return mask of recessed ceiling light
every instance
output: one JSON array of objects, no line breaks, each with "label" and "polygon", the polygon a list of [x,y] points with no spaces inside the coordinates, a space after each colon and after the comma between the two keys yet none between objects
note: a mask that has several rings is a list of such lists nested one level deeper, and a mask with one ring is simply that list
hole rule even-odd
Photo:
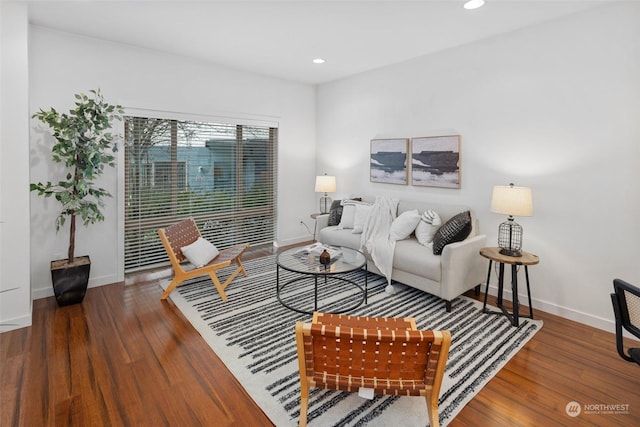
[{"label": "recessed ceiling light", "polygon": [[464,8],[468,10],[476,9],[484,5],[484,0],[469,0],[464,4]]},{"label": "recessed ceiling light", "polygon": [[325,60],[321,58],[315,58],[317,59],[313,59],[313,63],[317,64],[321,64],[325,63]]}]

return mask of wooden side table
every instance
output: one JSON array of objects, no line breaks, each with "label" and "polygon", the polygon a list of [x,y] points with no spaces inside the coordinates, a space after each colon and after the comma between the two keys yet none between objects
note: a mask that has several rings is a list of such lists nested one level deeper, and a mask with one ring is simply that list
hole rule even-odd
[{"label": "wooden side table", "polygon": [[[519,326],[519,320],[520,316],[519,311],[518,288],[518,282],[517,275],[519,266],[524,266],[529,306],[529,316],[524,316],[534,319],[530,290],[530,285],[528,271],[528,265],[535,265],[539,263],[539,259],[536,255],[523,251],[521,257],[514,257],[501,254],[499,247],[485,247],[480,250],[480,255],[490,260],[489,263],[483,307],[483,312],[493,314],[503,314],[509,317],[514,326]],[[501,312],[487,310],[486,306],[492,266],[493,261],[499,263],[497,306],[501,309]],[[505,264],[511,265],[511,279],[513,306],[513,310],[510,314],[503,305],[504,271]]]}]

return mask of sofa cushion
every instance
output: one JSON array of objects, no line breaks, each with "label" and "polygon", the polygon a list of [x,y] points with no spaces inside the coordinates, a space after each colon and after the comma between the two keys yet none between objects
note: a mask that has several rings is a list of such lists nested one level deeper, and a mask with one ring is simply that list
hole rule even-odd
[{"label": "sofa cushion", "polygon": [[472,225],[470,211],[465,211],[456,215],[450,219],[438,229],[433,238],[433,254],[440,255],[447,244],[464,240],[471,233]]},{"label": "sofa cushion", "polygon": [[394,255],[393,268],[433,280],[440,283],[441,277],[441,256],[434,255],[431,249],[422,245],[414,238],[397,241]]},{"label": "sofa cushion", "polygon": [[318,241],[333,246],[343,246],[355,249],[360,249],[360,244],[361,234],[354,234],[349,230],[340,229],[339,226],[329,226],[321,229],[318,236]]},{"label": "sofa cushion", "polygon": [[396,241],[408,238],[415,230],[421,217],[417,210],[413,210],[404,212],[396,218],[393,221],[390,228],[390,239]]},{"label": "sofa cushion", "polygon": [[431,210],[426,210],[422,215],[418,224],[416,228],[415,233],[417,239],[419,243],[425,246],[431,243],[436,232],[442,224],[441,218],[435,211]]}]

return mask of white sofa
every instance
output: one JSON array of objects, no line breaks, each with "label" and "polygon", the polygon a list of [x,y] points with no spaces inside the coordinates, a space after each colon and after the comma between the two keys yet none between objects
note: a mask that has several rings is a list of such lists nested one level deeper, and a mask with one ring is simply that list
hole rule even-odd
[{"label": "white sofa", "polygon": [[[441,298],[445,301],[447,312],[451,311],[451,300],[473,288],[478,295],[487,270],[486,260],[479,255],[479,250],[486,245],[486,236],[479,233],[479,224],[470,209],[464,206],[432,203],[425,201],[411,201],[399,200],[397,215],[416,208],[420,214],[426,210],[434,210],[440,217],[443,224],[458,213],[469,210],[472,218],[472,229],[468,237],[463,241],[451,243],[444,247],[441,255],[434,255],[431,247],[424,246],[412,235],[406,239],[397,241],[393,258],[392,280],[408,285]],[[329,213],[316,217],[318,241],[325,244],[360,249],[361,234],[354,234],[352,229],[342,229],[337,226],[329,226]],[[370,259],[367,268],[374,273],[381,274]],[[373,199],[364,197],[363,201],[373,203]]]}]

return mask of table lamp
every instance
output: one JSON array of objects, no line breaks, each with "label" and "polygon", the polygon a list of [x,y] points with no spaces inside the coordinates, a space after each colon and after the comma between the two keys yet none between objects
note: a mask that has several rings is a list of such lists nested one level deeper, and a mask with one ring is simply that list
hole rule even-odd
[{"label": "table lamp", "polygon": [[522,237],[523,231],[522,227],[514,221],[514,216],[532,216],[532,192],[530,188],[524,187],[517,187],[512,183],[508,186],[494,186],[492,196],[491,211],[496,213],[508,215],[508,220],[500,224],[498,236],[498,244],[501,254],[516,257],[522,256]]},{"label": "table lamp", "polygon": [[328,176],[325,172],[325,175],[316,177],[315,186],[315,192],[323,192],[324,194],[320,199],[320,212],[324,214],[329,212],[331,207],[332,199],[328,195],[329,192],[336,192],[336,176]]}]

